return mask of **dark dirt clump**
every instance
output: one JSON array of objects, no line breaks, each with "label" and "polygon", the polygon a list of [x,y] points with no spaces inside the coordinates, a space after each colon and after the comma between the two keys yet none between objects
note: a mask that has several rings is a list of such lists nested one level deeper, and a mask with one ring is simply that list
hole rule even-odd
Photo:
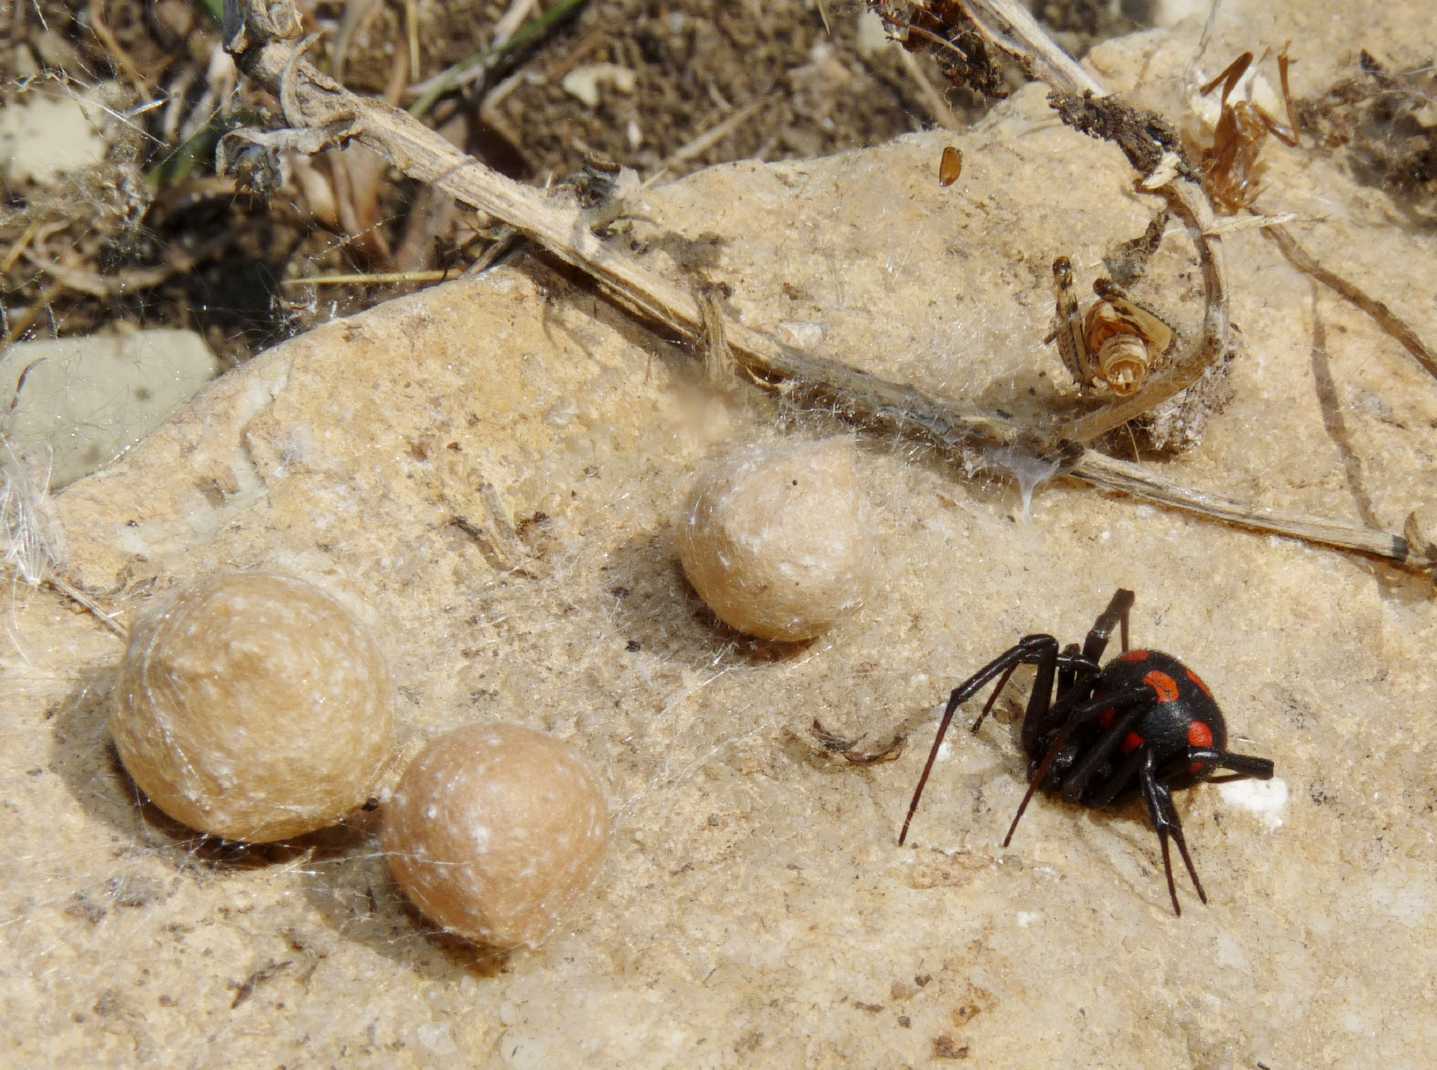
[{"label": "dark dirt clump", "polygon": [[1413,220],[1425,226],[1437,225],[1437,121],[1433,121],[1432,101],[1437,95],[1437,79],[1431,64],[1406,72],[1393,72],[1364,50],[1360,55],[1357,72],[1333,85],[1321,96],[1298,102],[1298,112],[1303,131],[1328,150],[1345,151],[1358,180],[1384,189]]}]

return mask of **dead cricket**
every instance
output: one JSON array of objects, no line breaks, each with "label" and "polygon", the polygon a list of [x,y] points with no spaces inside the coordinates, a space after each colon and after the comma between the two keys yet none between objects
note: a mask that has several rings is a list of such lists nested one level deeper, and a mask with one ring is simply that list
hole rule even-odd
[{"label": "dead cricket", "polygon": [[1131,299],[1115,282],[1101,277],[1093,283],[1098,300],[1083,313],[1076,292],[1071,261],[1066,257],[1058,257],[1053,265],[1057,323],[1050,339],[1055,338],[1063,362],[1083,393],[1107,390],[1119,397],[1129,397],[1139,390],[1151,372],[1162,365],[1173,350],[1178,336],[1174,328],[1155,312]]},{"label": "dead cricket", "polygon": [[1261,151],[1267,136],[1271,134],[1290,147],[1298,146],[1298,126],[1289,83],[1290,60],[1285,46],[1277,57],[1281,90],[1288,121],[1285,126],[1254,100],[1233,99],[1233,94],[1254,60],[1254,54],[1248,50],[1199,90],[1199,96],[1207,96],[1221,86],[1220,111],[1211,146],[1200,147],[1198,152],[1206,189],[1215,209],[1226,214],[1234,214],[1253,206],[1260,191]]}]

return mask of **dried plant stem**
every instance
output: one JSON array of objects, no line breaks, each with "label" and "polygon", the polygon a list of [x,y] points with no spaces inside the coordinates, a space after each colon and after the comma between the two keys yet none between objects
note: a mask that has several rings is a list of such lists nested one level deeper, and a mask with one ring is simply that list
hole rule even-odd
[{"label": "dried plant stem", "polygon": [[[566,20],[580,12],[589,0],[560,0],[555,5],[515,30],[507,14],[502,21],[495,42],[426,81],[409,89],[418,96],[408,110],[417,117],[423,117],[442,96],[487,76],[489,70],[497,63],[511,53],[536,43]],[[529,5],[517,4],[509,12],[527,12]]]},{"label": "dried plant stem", "polygon": [[106,0],[92,0],[89,9],[89,20],[91,29],[114,61],[116,66],[125,77],[142,96],[147,96],[153,91],[149,81],[139,70],[108,27],[106,12]]},{"label": "dried plant stem", "polygon": [[1293,266],[1330,288],[1368,315],[1387,333],[1399,342],[1429,374],[1437,378],[1437,359],[1411,327],[1399,317],[1383,302],[1369,295],[1354,284],[1324,267],[1301,246],[1285,227],[1275,224],[1264,226],[1263,233],[1274,242]]},{"label": "dried plant stem", "polygon": [[1067,474],[1104,489],[1116,491],[1190,511],[1242,527],[1376,556],[1424,569],[1437,565],[1425,548],[1413,547],[1405,537],[1367,527],[1306,515],[1254,509],[1253,505],[1223,495],[1203,492],[1179,485],[1144,467],[1087,450]]},{"label": "dried plant stem", "polygon": [[0,261],[0,274],[5,274],[9,272],[39,230],[39,224],[38,220],[32,220]]},{"label": "dried plant stem", "polygon": [[[290,123],[299,128],[341,131],[387,157],[406,175],[435,187],[473,208],[506,223],[560,259],[584,271],[627,308],[699,345],[705,337],[703,314],[689,289],[655,272],[592,233],[581,210],[539,190],[511,181],[461,152],[405,112],[354,95],[298,58],[298,46],[292,41],[273,41],[248,52],[244,58],[246,72],[279,91]],[[938,401],[906,385],[891,383],[832,360],[803,353],[741,324],[729,321],[724,328],[738,365],[754,378],[864,422],[924,438],[945,449],[1026,446],[1036,453],[1056,449],[1056,442],[1003,417]]]},{"label": "dried plant stem", "polygon": [[227,239],[217,238],[206,242],[195,251],[169,250],[167,263],[156,267],[131,269],[104,273],[71,267],[52,260],[38,251],[26,251],[23,255],[26,260],[55,279],[60,288],[107,300],[118,294],[135,292],[160,285],[176,275],[191,272],[196,265],[222,247]]},{"label": "dried plant stem", "polygon": [[96,618],[111,633],[123,640],[128,638],[128,632],[117,620],[115,615],[102,608],[93,598],[58,575],[49,575],[44,581],[56,591]]},{"label": "dried plant stem", "polygon": [[761,97],[745,105],[735,109],[708,129],[677,149],[664,160],[658,169],[660,174],[702,154],[735,131],[772,103],[768,97]]},{"label": "dried plant stem", "polygon": [[965,13],[973,24],[996,47],[1016,59],[1037,78],[1056,91],[1079,94],[1090,92],[1096,96],[1106,95],[1107,90],[1060,46],[1050,38],[1033,17],[1030,11],[1013,0],[960,0]]},{"label": "dried plant stem", "polygon": [[41,317],[55,300],[64,293],[67,288],[63,283],[53,282],[42,291],[28,309],[14,320],[0,342],[0,349],[8,348],[12,344],[22,339],[31,326]]},{"label": "dried plant stem", "polygon": [[[501,176],[461,152],[406,113],[356,96],[299,59],[299,45],[291,39],[268,37],[239,50],[244,70],[280,94],[288,121],[302,131],[324,130],[359,140],[388,158],[399,170],[508,225],[561,260],[585,272],[623,306],[701,347],[710,336],[699,302],[688,288],[657,274],[594,234],[580,209]],[[724,321],[721,328],[737,365],[758,383],[865,425],[926,441],[948,456],[982,460],[999,449],[1062,460],[1062,470],[1086,482],[1243,526],[1375,554],[1422,568],[1433,562],[1412,553],[1401,538],[1312,518],[1267,516],[1237,502],[1185,488],[998,415],[955,405],[829,359],[800,352],[740,323]],[[1173,197],[1199,232],[1210,221],[1191,193]],[[1219,286],[1219,313],[1210,313],[1209,332],[1226,340],[1226,289]],[[1210,283],[1222,281],[1221,263],[1215,256],[1205,270]],[[273,9],[266,15],[250,19],[249,32],[272,21]]]},{"label": "dried plant stem", "polygon": [[917,59],[907,49],[899,49],[898,54],[907,74],[913,83],[917,92],[936,124],[955,132],[962,132],[965,126],[953,112],[942,93],[936,88],[920,66]]},{"label": "dried plant stem", "polygon": [[391,285],[433,283],[459,277],[461,273],[455,271],[433,270],[421,270],[408,272],[331,274],[288,279],[282,280],[281,285],[288,286],[319,285]]}]

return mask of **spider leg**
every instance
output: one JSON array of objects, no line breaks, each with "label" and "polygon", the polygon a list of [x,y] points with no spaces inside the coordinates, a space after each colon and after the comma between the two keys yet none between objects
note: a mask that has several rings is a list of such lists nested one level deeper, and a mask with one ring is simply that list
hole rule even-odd
[{"label": "spider leg", "polygon": [[1023,724],[1023,747],[1030,756],[1037,752],[1040,742],[1063,724],[1073,706],[1091,698],[1094,681],[1101,671],[1101,665],[1083,656],[1076,644],[1070,644],[1057,654],[1055,663],[1058,670],[1056,696],[1051,705],[1041,710],[1033,710],[1031,695],[1029,715],[1025,716]]},{"label": "spider leg", "polygon": [[1189,753],[1190,760],[1210,762],[1215,768],[1232,770],[1232,774],[1219,777],[1208,777],[1208,783],[1223,783],[1247,779],[1269,780],[1275,773],[1274,763],[1269,759],[1226,752],[1192,749]]},{"label": "spider leg", "polygon": [[[1128,735],[1145,711],[1143,702],[1139,701],[1121,717],[1115,719],[1111,727],[1105,730],[1099,741],[1084,754],[1082,760],[1063,777],[1062,796],[1068,803],[1078,803],[1090,780],[1108,760],[1111,754]],[[1109,704],[1104,706],[1104,710],[1116,707]],[[1149,698],[1152,692],[1148,691],[1142,698]]]},{"label": "spider leg", "polygon": [[1079,648],[1075,642],[1063,648],[1060,654],[1060,662],[1057,683],[1057,696],[1059,701],[1072,690],[1077,676],[1077,669],[1070,660],[1081,655]]},{"label": "spider leg", "polygon": [[[1167,840],[1169,834],[1176,842],[1203,903],[1206,899],[1187,849],[1176,814],[1172,809],[1169,790],[1158,781],[1156,772],[1150,777],[1155,785],[1153,794],[1148,789],[1148,770],[1144,768],[1144,795],[1162,846],[1164,865],[1175,912],[1181,913],[1175,894]],[[1208,783],[1219,783],[1250,778],[1267,779],[1273,775],[1273,764],[1270,760],[1205,748],[1189,747],[1179,760],[1173,762],[1168,768],[1191,769],[1198,763],[1206,763],[1214,767],[1241,770],[1229,776],[1208,778]],[[1140,748],[1126,758],[1088,801],[1089,805],[1099,807],[1108,805],[1124,790],[1140,767],[1151,766],[1152,754],[1147,748]],[[1164,801],[1169,816],[1161,821],[1154,809],[1154,797]]]},{"label": "spider leg", "polygon": [[970,727],[970,732],[976,733],[1003,691],[1020,662],[1014,661],[1003,673],[998,683],[991,693],[979,715]]},{"label": "spider leg", "polygon": [[[1003,842],[1004,847],[1009,846],[1020,820],[1033,796],[1046,779],[1056,759],[1067,744],[1072,733],[1075,729],[1092,720],[1109,708],[1119,709],[1133,705],[1151,696],[1151,690],[1144,685],[1135,687],[1128,691],[1088,701],[1066,712],[1066,718],[1062,728],[1056,733],[1031,777],[1027,789]],[[1059,707],[1069,705],[1064,701]],[[1125,717],[1123,724],[1129,723]]]},{"label": "spider leg", "polygon": [[[1173,768],[1188,769],[1199,763],[1218,768],[1243,769],[1228,776],[1208,777],[1206,783],[1222,783],[1246,779],[1269,779],[1273,773],[1273,763],[1267,759],[1233,754],[1208,748],[1190,748],[1186,750],[1181,758],[1173,763]],[[1139,749],[1125,757],[1107,779],[1094,786],[1094,792],[1084,803],[1097,809],[1111,804],[1126,788],[1146,757],[1145,751]]]},{"label": "spider leg", "polygon": [[976,731],[1004,686],[1018,664],[1038,664],[1039,671],[1029,703],[1028,717],[1040,710],[1045,713],[1051,700],[1051,690],[1057,662],[1057,642],[1052,636],[1039,634],[1024,637],[1019,643],[990,662],[952,691],[926,762],[913,796],[900,833],[899,844],[903,844],[945,735],[957,708],[1001,674],[1002,680],[972,728]]},{"label": "spider leg", "polygon": [[1021,734],[1025,752],[1032,753],[1031,741],[1036,739],[1041,725],[1046,724],[1053,706],[1053,690],[1058,668],[1059,653],[1057,641],[1047,635],[1047,643],[1036,657],[1037,669],[1022,724]]},{"label": "spider leg", "polygon": [[1157,779],[1153,753],[1145,748],[1146,754],[1140,774],[1143,793],[1154,828],[1158,834],[1170,898],[1176,915],[1181,916],[1181,910],[1175,887],[1169,849],[1169,839],[1175,842],[1201,901],[1206,904],[1206,896],[1186,846],[1179,818],[1173,804],[1169,789]]},{"label": "spider leg", "polygon": [[1086,638],[1082,652],[1085,657],[1093,661],[1101,661],[1114,627],[1120,628],[1121,648],[1125,654],[1129,648],[1129,616],[1136,597],[1132,591],[1120,588],[1114,594],[1107,608],[1100,614]]},{"label": "spider leg", "polygon": [[1095,790],[1086,804],[1096,808],[1108,806],[1129,786],[1146,758],[1142,749],[1138,749],[1126,756],[1107,779],[1095,785]]}]

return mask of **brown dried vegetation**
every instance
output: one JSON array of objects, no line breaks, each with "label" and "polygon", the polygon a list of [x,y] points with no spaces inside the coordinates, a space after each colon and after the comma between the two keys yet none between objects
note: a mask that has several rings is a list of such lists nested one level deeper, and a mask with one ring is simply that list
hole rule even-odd
[{"label": "brown dried vegetation", "polygon": [[1345,150],[1357,179],[1386,189],[1400,209],[1421,225],[1437,225],[1437,74],[1431,64],[1405,72],[1392,72],[1365,51],[1360,53],[1357,73],[1334,84],[1323,95],[1298,102],[1296,110],[1304,130],[1310,133],[1319,147],[1332,151]]}]

